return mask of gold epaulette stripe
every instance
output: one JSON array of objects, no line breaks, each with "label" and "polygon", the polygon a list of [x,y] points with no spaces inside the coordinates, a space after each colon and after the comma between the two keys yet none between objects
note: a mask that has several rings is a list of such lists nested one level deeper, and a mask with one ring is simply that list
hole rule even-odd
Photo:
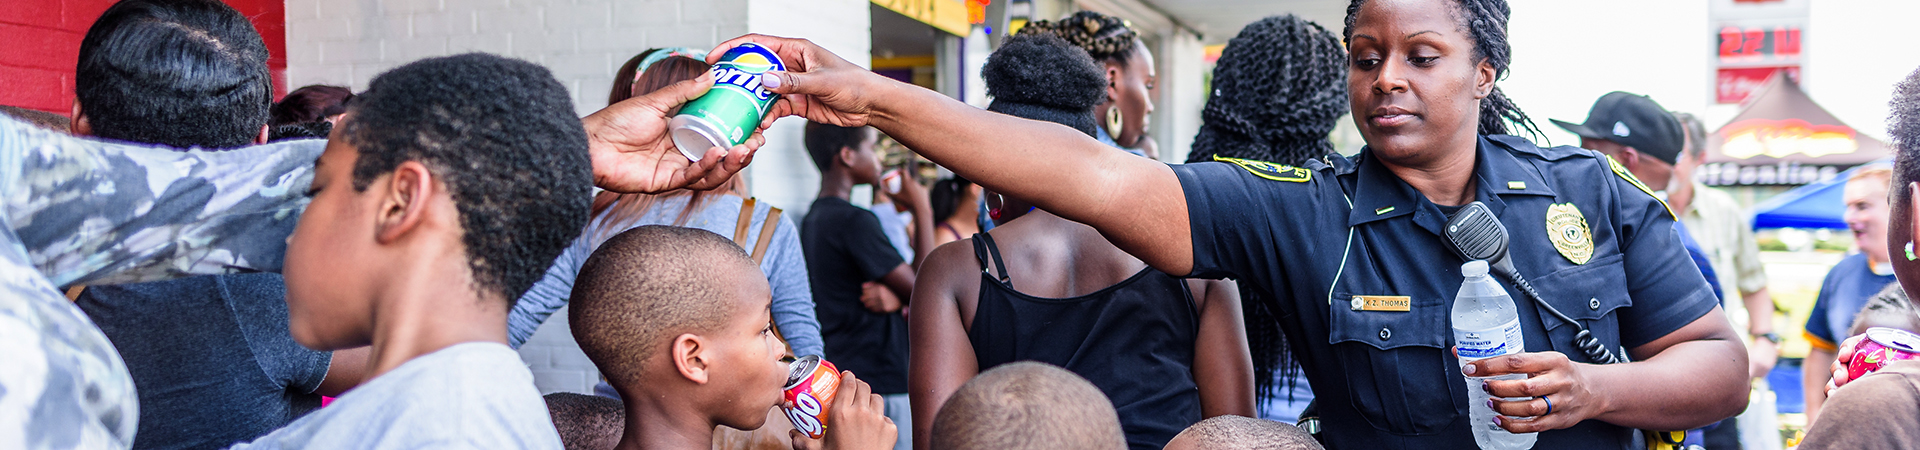
[{"label": "gold epaulette stripe", "polygon": [[1311,179],[1312,171],[1304,168],[1284,165],[1261,161],[1245,159],[1224,157],[1216,155],[1212,158],[1215,161],[1232,163],[1257,176],[1274,181],[1295,182],[1305,182]]}]

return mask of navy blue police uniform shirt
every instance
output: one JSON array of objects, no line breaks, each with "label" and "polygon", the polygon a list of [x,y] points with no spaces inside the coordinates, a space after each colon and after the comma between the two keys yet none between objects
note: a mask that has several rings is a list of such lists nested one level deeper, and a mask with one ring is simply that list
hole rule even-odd
[{"label": "navy blue police uniform shirt", "polygon": [[[1196,277],[1246,279],[1281,301],[1280,322],[1316,393],[1326,442],[1331,449],[1422,449],[1475,448],[1469,421],[1465,381],[1451,352],[1450,305],[1463,279],[1458,267],[1465,261],[1447,248],[1441,234],[1447,215],[1370,155],[1370,149],[1351,160],[1336,155],[1297,168],[1244,161],[1173,165],[1189,205]],[[1588,326],[1601,343],[1619,355],[1678,330],[1718,306],[1704,278],[1688,258],[1665,205],[1598,153],[1570,147],[1541,148],[1514,136],[1483,136],[1478,143],[1474,196],[1499,217],[1511,236],[1511,257],[1523,276],[1557,309]],[[1528,352],[1558,351],[1576,362],[1591,362],[1574,344],[1575,328],[1541,311],[1504,281],[1516,303]],[[1537,449],[1620,449],[1637,447],[1628,428],[1589,419],[1570,428],[1540,433]],[[1357,296],[1390,296],[1376,305],[1354,301]],[[1584,222],[1584,236],[1568,231]]]}]

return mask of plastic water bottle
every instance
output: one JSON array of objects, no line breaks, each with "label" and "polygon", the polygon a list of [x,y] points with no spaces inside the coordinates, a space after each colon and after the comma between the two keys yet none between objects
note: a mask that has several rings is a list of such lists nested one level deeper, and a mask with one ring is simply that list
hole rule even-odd
[{"label": "plastic water bottle", "polygon": [[[1451,313],[1453,333],[1461,366],[1475,360],[1524,352],[1525,347],[1514,302],[1498,282],[1489,275],[1488,263],[1476,259],[1463,265],[1462,272],[1465,278],[1452,307]],[[1486,380],[1509,380],[1526,379],[1526,374],[1509,374],[1493,377],[1465,377],[1466,390],[1469,394],[1469,424],[1476,442],[1483,450],[1517,450],[1533,448],[1538,435],[1531,433],[1516,434],[1494,425],[1493,418],[1498,414],[1486,405],[1490,395],[1481,387]]]}]

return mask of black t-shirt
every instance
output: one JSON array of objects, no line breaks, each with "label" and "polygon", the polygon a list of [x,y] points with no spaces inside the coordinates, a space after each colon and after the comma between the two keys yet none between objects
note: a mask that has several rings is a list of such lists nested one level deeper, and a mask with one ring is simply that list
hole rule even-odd
[{"label": "black t-shirt", "polygon": [[248,441],[282,427],[320,406],[320,395],[314,394],[327,374],[332,353],[308,349],[295,342],[290,334],[284,282],[280,274],[251,273],[215,276],[197,276],[157,282],[88,287],[76,303],[115,345],[134,381],[140,407],[139,425],[133,449],[217,448]]},{"label": "black t-shirt", "polygon": [[[1337,157],[1296,168],[1251,161],[1173,165],[1186,197],[1194,244],[1194,277],[1235,277],[1280,300],[1280,322],[1314,389],[1328,448],[1387,449],[1472,448],[1467,408],[1468,389],[1451,352],[1450,305],[1463,279],[1459,267],[1464,261],[1447,249],[1440,235],[1448,214],[1371,157],[1370,149],[1353,160]],[[1604,346],[1617,354],[1658,339],[1709,313],[1718,304],[1700,270],[1688,258],[1668,208],[1602,154],[1566,147],[1542,149],[1518,137],[1496,136],[1480,139],[1474,171],[1476,196],[1510,233],[1510,258],[1548,303],[1587,326]],[[1574,344],[1576,329],[1539,310],[1532,301],[1516,301],[1527,352],[1559,351],[1576,362],[1591,362]],[[1631,429],[1590,419],[1569,428],[1538,433],[1538,449],[1632,449]],[[1404,302],[1396,309],[1366,300],[1384,297]],[[1526,299],[1504,282],[1513,299]]]},{"label": "black t-shirt", "polygon": [[800,234],[825,347],[825,358],[871,384],[876,394],[898,394],[907,392],[908,330],[904,316],[898,312],[883,314],[867,310],[860,301],[862,283],[879,279],[905,262],[889,242],[873,212],[856,206],[841,198],[823,197],[816,200],[801,224]]}]

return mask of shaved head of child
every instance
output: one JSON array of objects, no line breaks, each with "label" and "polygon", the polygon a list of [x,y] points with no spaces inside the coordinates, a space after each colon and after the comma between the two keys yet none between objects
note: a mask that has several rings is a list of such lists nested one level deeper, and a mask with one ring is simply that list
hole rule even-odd
[{"label": "shaved head of child", "polygon": [[543,396],[565,450],[610,450],[616,446],[623,432],[625,417],[622,401],[610,398],[566,392],[557,392]]},{"label": "shaved head of child", "polygon": [[1064,450],[1095,449],[1125,449],[1127,444],[1114,408],[1109,399],[1088,381],[1062,368],[1040,363],[1022,362],[999,366],[978,375],[953,393],[939,411],[934,422],[931,439],[932,447],[945,450],[1001,449]]},{"label": "shaved head of child", "polygon": [[1864,334],[1868,328],[1883,327],[1899,329],[1920,334],[1920,310],[1918,312],[1899,282],[1887,284],[1881,292],[1870,298],[1855,317],[1852,325],[1849,330],[1848,336]]},{"label": "shaved head of child", "polygon": [[1165,450],[1314,450],[1325,449],[1312,436],[1292,425],[1268,420],[1229,415],[1224,415],[1207,419],[1193,425],[1182,432],[1166,445]]},{"label": "shaved head of child", "polygon": [[[713,233],[697,229],[647,225],[620,233],[601,245],[581,267],[572,294],[569,319],[572,331],[581,348],[625,400],[627,424],[622,442],[645,440],[678,433],[710,432],[716,424],[752,431],[763,425],[770,409],[778,404],[787,373],[779,343],[770,330],[770,289],[762,273],[738,245]],[[672,427],[679,423],[689,430],[643,429],[651,427]],[[643,447],[677,447],[681,445],[639,445]]]}]

